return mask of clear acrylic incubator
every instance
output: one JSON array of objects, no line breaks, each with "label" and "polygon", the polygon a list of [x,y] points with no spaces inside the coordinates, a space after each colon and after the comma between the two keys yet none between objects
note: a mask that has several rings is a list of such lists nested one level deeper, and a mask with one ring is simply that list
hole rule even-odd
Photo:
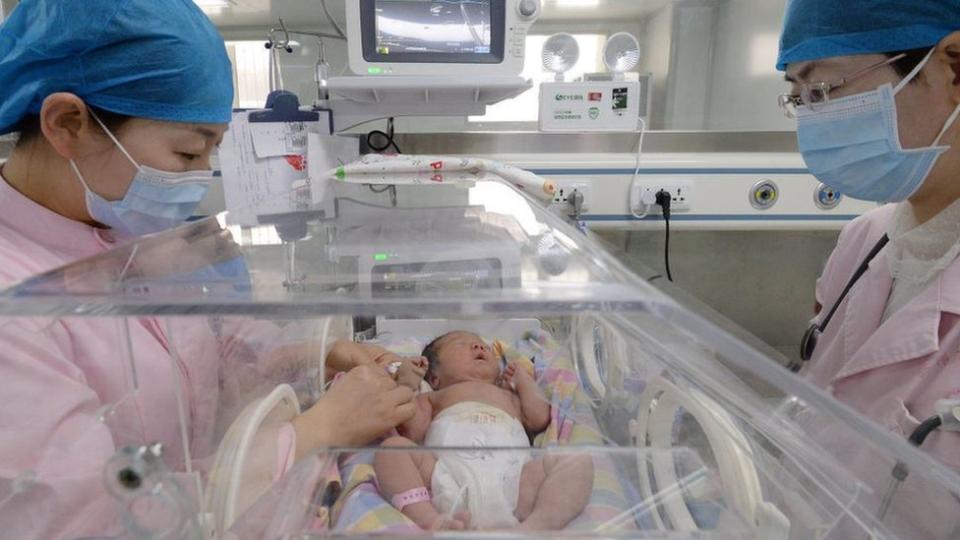
[{"label": "clear acrylic incubator", "polygon": [[[480,537],[856,539],[860,538],[949,538],[960,519],[960,476],[880,425],[875,425],[630,273],[595,241],[543,209],[531,196],[505,182],[481,179],[466,186],[332,184],[322,204],[302,204],[302,211],[257,216],[257,222],[236,223],[225,213],[135,241],[16,285],[0,294],[0,336],[4,345],[55,361],[67,352],[92,370],[111,370],[114,384],[89,383],[63,395],[24,395],[19,407],[55,418],[45,454],[4,466],[0,481],[0,518],[12,538],[35,519],[59,519],[56,510],[66,497],[82,501],[83,518],[106,524],[105,537],[160,538]],[[489,344],[503,361],[525,361],[549,408],[549,425],[515,446],[487,444],[479,431],[452,447],[317,446],[284,464],[291,422],[314,409],[339,383],[327,359],[338,340],[376,344],[403,357],[418,357],[426,344],[451,330],[472,332]],[[439,463],[472,461],[475,476],[448,494],[440,530],[426,531],[398,509],[386,490],[380,459],[398,454]],[[520,480],[497,471],[501,462],[525,464]],[[529,482],[526,464],[537,464],[542,476]],[[536,512],[548,518],[534,526],[521,519]],[[346,425],[355,411],[337,410],[339,425]],[[436,476],[426,485],[438,498]]]}]

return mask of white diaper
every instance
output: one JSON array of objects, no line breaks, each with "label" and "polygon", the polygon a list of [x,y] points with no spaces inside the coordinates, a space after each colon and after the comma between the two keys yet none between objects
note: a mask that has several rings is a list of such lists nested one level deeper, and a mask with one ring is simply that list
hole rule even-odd
[{"label": "white diaper", "polygon": [[518,500],[522,467],[530,460],[529,451],[503,452],[486,451],[481,448],[502,448],[529,447],[529,439],[521,423],[501,409],[478,402],[463,402],[443,410],[433,421],[426,436],[425,445],[432,447],[469,447],[477,450],[463,450],[440,453],[431,480],[433,505],[442,513],[448,513],[463,490],[463,496],[457,504],[457,512],[467,510],[471,514],[470,529],[491,529],[511,527],[519,524],[514,514]]}]

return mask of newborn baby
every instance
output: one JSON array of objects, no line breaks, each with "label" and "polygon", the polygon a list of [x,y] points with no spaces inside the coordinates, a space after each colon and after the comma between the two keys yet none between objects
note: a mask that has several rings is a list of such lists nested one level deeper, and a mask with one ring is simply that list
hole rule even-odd
[{"label": "newborn baby", "polygon": [[423,529],[490,529],[513,528],[533,531],[556,530],[564,527],[583,510],[589,499],[593,483],[593,463],[588,456],[549,456],[531,460],[529,452],[490,452],[481,448],[530,447],[530,436],[546,429],[550,421],[550,406],[533,377],[520,363],[510,363],[501,374],[500,359],[480,337],[466,332],[452,332],[436,339],[425,348],[426,380],[434,390],[418,398],[418,411],[415,417],[399,428],[401,435],[384,441],[383,447],[412,448],[419,446],[472,448],[435,455],[425,452],[378,452],[375,457],[375,469],[381,490],[399,510]]}]

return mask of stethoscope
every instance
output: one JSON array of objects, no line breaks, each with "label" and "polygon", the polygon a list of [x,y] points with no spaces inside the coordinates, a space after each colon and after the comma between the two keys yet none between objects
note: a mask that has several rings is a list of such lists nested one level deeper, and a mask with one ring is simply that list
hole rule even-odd
[{"label": "stethoscope", "polygon": [[845,287],[841,294],[822,321],[818,323],[811,323],[802,339],[800,355],[802,362],[793,364],[789,367],[794,371],[798,371],[803,364],[812,358],[820,336],[825,330],[841,305],[855,284],[859,281],[869,268],[870,264],[884,247],[889,243],[889,237],[885,234],[877,243],[863,260]]}]

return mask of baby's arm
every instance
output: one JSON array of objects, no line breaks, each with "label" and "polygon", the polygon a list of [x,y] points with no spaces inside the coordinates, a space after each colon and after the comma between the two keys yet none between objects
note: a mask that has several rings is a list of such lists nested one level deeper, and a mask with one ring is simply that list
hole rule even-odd
[{"label": "baby's arm", "polygon": [[550,420],[550,405],[543,391],[527,370],[516,362],[511,362],[504,371],[504,379],[517,395],[520,403],[521,415],[521,422],[529,433],[540,433],[548,427]]},{"label": "baby's arm", "polygon": [[398,426],[398,431],[401,435],[418,444],[422,444],[424,440],[433,416],[433,406],[430,399],[431,394],[425,394],[420,396],[416,399],[417,411],[412,419]]}]

